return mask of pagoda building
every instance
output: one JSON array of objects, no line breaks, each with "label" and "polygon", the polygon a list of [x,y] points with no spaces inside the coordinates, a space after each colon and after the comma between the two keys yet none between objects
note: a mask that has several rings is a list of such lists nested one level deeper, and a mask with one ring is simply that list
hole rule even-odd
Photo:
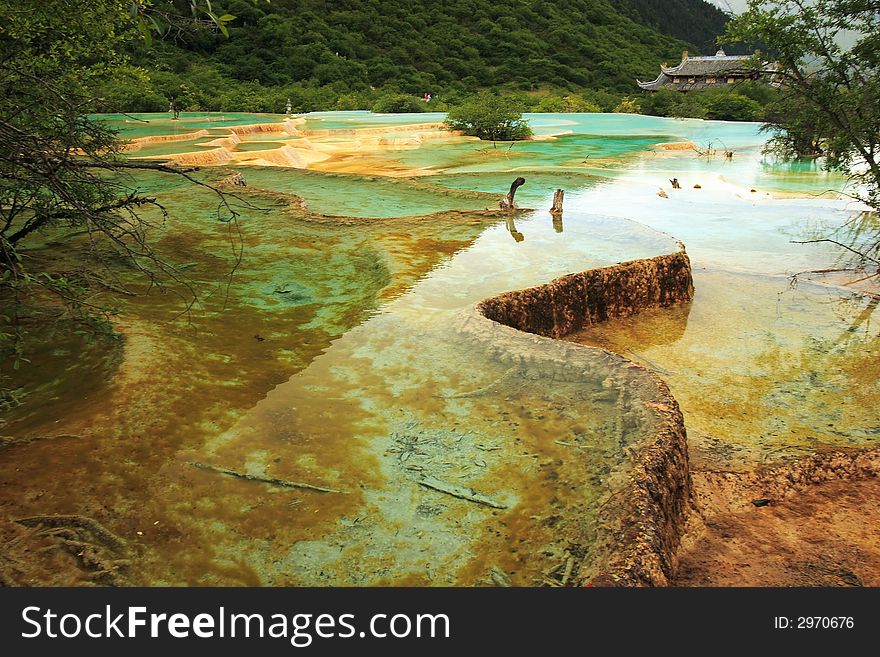
[{"label": "pagoda building", "polygon": [[[653,92],[663,89],[669,89],[685,92],[696,90],[703,90],[719,86],[730,85],[746,79],[754,79],[760,77],[762,71],[755,69],[752,55],[727,55],[722,48],[713,56],[689,56],[687,51],[683,52],[681,63],[674,67],[661,65],[661,73],[654,81],[648,82],[637,81],[639,87],[644,91]],[[767,66],[764,72],[770,72]]]}]

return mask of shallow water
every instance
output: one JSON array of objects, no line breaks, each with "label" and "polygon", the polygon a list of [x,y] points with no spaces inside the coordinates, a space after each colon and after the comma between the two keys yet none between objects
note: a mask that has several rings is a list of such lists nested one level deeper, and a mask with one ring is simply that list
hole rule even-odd
[{"label": "shallow water", "polygon": [[[195,458],[250,472],[310,481],[348,492],[343,498],[306,496],[297,526],[280,528],[287,540],[261,547],[251,565],[273,583],[321,584],[372,583],[471,584],[488,581],[492,566],[503,569],[516,583],[540,583],[542,571],[556,566],[573,538],[555,534],[542,523],[561,508],[582,508],[580,541],[588,541],[592,503],[607,491],[606,475],[624,458],[614,417],[619,392],[604,389],[600,380],[559,381],[557,373],[505,365],[464,341],[456,331],[456,315],[478,300],[511,287],[522,287],[568,271],[573,261],[600,266],[620,259],[622,254],[650,255],[675,248],[670,240],[633,226],[573,215],[565,233],[558,233],[549,217],[541,213],[516,222],[525,240],[517,243],[504,223],[485,230],[472,245],[438,268],[366,322],[338,340],[303,371],[276,388],[226,432],[211,440]],[[426,477],[475,489],[510,508],[501,510],[483,508],[419,486]],[[554,441],[582,435],[592,458],[586,461],[565,459],[567,449]],[[221,547],[228,532],[236,532],[239,519],[226,517],[213,540]],[[530,548],[518,555],[521,542]]]},{"label": "shallow water", "polygon": [[[570,193],[590,184],[595,177],[651,180],[666,187],[671,177],[681,178],[683,186],[723,184],[760,196],[774,194],[826,195],[846,187],[845,177],[823,171],[816,162],[781,162],[762,154],[761,148],[768,136],[758,124],[611,114],[526,114],[539,141],[494,144],[468,138],[433,134],[446,115],[439,113],[380,115],[363,112],[325,112],[295,116],[297,130],[307,137],[278,141],[278,133],[254,133],[239,135],[243,142],[231,148],[233,152],[272,151],[289,144],[297,148],[316,149],[331,159],[306,165],[311,168],[348,173],[404,175],[413,174],[442,178],[436,182],[455,188],[497,193],[500,175],[531,173],[542,185],[545,178],[558,175]],[[208,127],[213,135],[192,140],[144,145],[135,155],[142,157],[158,157],[200,150],[200,145],[224,133],[224,129],[249,123],[281,123],[285,115],[211,114],[184,114],[178,122],[165,115],[136,115],[151,123],[138,123],[122,114],[103,117],[126,137],[184,133]],[[523,189],[524,200],[534,204],[543,198],[535,185]],[[689,142],[695,150],[667,151],[655,144]],[[723,157],[728,149],[734,153],[733,158]]]},{"label": "shallow water", "polygon": [[702,269],[694,273],[696,295],[691,307],[651,311],[642,315],[591,328],[568,338],[574,341],[606,348],[656,370],[669,384],[685,415],[692,461],[695,468],[747,469],[760,462],[810,453],[820,447],[874,446],[880,442],[880,421],[873,401],[880,390],[880,325],[870,320],[878,301],[806,283],[791,289],[783,278]]},{"label": "shallow water", "polygon": [[[572,214],[563,226],[543,213],[520,217],[513,226],[495,216],[454,215],[426,220],[316,224],[281,211],[273,221],[242,222],[249,253],[222,314],[206,280],[205,312],[187,323],[170,321],[175,303],[135,298],[124,314],[125,359],[106,367],[107,379],[76,407],[47,404],[39,419],[22,413],[5,430],[20,435],[65,427],[66,439],[42,440],[4,450],[18,467],[4,479],[7,486],[41,490],[34,499],[3,499],[17,514],[95,512],[118,533],[137,542],[143,556],[133,581],[148,583],[379,584],[489,584],[495,568],[517,583],[541,583],[544,572],[565,564],[570,552],[589,553],[592,507],[607,491],[609,473],[621,463],[620,391],[578,374],[507,365],[457,333],[459,313],[486,296],[552,278],[581,263],[588,267],[675,249],[672,240],[628,222]],[[198,281],[216,269],[224,244],[203,230],[168,234],[179,258],[192,258],[192,276]],[[341,493],[279,490],[193,467],[194,462],[333,488]],[[482,507],[420,486],[426,477],[477,490],[505,508]],[[80,491],[76,497],[62,495],[65,488]],[[591,458],[567,458],[572,452]]]},{"label": "shallow water", "polygon": [[[360,175],[265,167],[243,167],[243,261],[227,287],[237,232],[216,219],[216,198],[183,182],[151,174],[138,175],[137,184],[173,209],[171,219],[152,233],[163,253],[181,263],[200,299],[192,314],[180,316],[181,298],[157,293],[126,299],[116,324],[125,341],[83,346],[70,336],[35,343],[24,405],[3,417],[0,433],[15,437],[65,436],[1,448],[0,508],[8,519],[39,513],[76,513],[96,518],[137,547],[138,559],[128,581],[149,584],[491,584],[501,572],[517,584],[540,584],[572,555],[588,570],[596,504],[605,497],[628,442],[640,436],[621,411],[636,392],[608,386],[600,376],[508,364],[459,331],[461,313],[484,297],[596,266],[674,251],[676,238],[684,240],[695,268],[696,297],[690,306],[657,311],[590,329],[572,339],[608,348],[655,369],[669,382],[687,417],[692,453],[700,467],[742,467],[824,444],[871,445],[880,425],[873,410],[880,353],[870,300],[808,282],[791,291],[785,275],[836,263],[836,251],[791,242],[840,225],[852,215],[852,205],[814,193],[843,186],[840,178],[809,167],[767,162],[759,152],[765,137],[755,125],[611,115],[538,115],[530,117],[538,134],[572,134],[506,148],[452,137],[403,146],[376,146],[349,161],[368,170]],[[302,129],[338,131],[329,141],[380,135],[409,135],[398,128],[442,120],[442,115],[375,115],[353,112],[308,115]],[[494,213],[443,212],[493,207],[517,174],[528,180],[516,196],[522,205],[547,208],[554,188],[566,188],[566,212],[560,222],[541,210],[508,221]],[[183,116],[177,132],[280,121],[280,115]],[[196,468],[194,462],[331,488],[340,493],[284,489]],[[684,140],[736,149],[734,159],[651,149],[658,143]],[[419,485],[428,477],[483,493],[505,508],[478,505]],[[167,116],[144,124],[118,123],[132,136],[170,134]],[[278,133],[244,135],[244,148],[270,148]],[[148,145],[151,154],[185,153],[183,141]],[[431,167],[416,179],[369,175],[374,173]],[[202,169],[207,181],[229,174],[228,167]],[[49,244],[35,258],[68,257]],[[685,189],[668,189],[673,176]]]},{"label": "shallow water", "polygon": [[435,180],[403,181],[397,179],[373,176],[326,174],[289,168],[277,169],[253,168],[243,172],[250,186],[282,193],[298,195],[303,198],[309,209],[318,213],[354,217],[373,217],[383,218],[422,215],[445,210],[460,209],[480,210],[497,205],[496,195],[464,192],[435,184]]},{"label": "shallow water", "polygon": [[170,114],[104,114],[93,117],[104,121],[119,131],[122,136],[131,139],[150,136],[169,135],[193,132],[202,129],[224,133],[226,128],[243,125],[280,122],[284,120],[284,115],[270,114],[235,113],[182,112],[176,121]]}]

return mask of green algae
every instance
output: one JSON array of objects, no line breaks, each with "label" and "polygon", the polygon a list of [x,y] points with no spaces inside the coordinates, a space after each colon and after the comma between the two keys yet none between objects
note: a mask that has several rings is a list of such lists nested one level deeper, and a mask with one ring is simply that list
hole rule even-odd
[{"label": "green algae", "polygon": [[434,179],[399,180],[380,176],[329,174],[286,168],[250,167],[241,171],[250,186],[274,192],[293,194],[303,198],[310,210],[318,213],[354,217],[368,217],[385,218],[420,215],[447,210],[476,210],[497,205],[498,194],[484,194],[472,193],[432,184]]}]

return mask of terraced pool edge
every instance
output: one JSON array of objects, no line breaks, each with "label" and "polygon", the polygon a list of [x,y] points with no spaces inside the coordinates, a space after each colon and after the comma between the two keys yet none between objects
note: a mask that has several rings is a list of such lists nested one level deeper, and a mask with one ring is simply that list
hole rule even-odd
[{"label": "terraced pool edge", "polygon": [[562,343],[555,340],[590,323],[631,315],[645,309],[689,302],[693,296],[691,266],[683,245],[678,252],[570,274],[539,286],[503,294],[480,302],[463,317],[459,332],[477,340],[503,358],[548,366],[559,365],[606,376],[602,385],[618,387],[628,393],[619,410],[644,434],[634,445],[625,446],[623,434],[620,441],[629,459],[610,476],[611,492],[600,507],[596,546],[591,563],[583,570],[580,584],[588,586],[666,586],[674,574],[678,549],[693,501],[686,432],[683,416],[667,385],[655,374],[617,354],[599,348]]}]

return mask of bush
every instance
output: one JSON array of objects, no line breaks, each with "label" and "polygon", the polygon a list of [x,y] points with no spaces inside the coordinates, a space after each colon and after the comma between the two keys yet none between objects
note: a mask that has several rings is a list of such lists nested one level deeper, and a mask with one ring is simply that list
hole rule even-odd
[{"label": "bush", "polygon": [[602,111],[599,105],[580,96],[574,95],[567,95],[562,99],[565,107],[564,111],[568,113],[598,113]]},{"label": "bush", "polygon": [[561,113],[566,112],[564,99],[556,96],[546,96],[539,101],[534,107],[532,111],[540,113]]},{"label": "bush", "polygon": [[597,113],[602,111],[601,107],[596,103],[577,95],[571,94],[563,97],[549,95],[541,98],[538,102],[530,111],[544,113]]},{"label": "bush", "polygon": [[681,92],[669,89],[662,89],[656,92],[648,94],[641,100],[641,108],[644,113],[650,115],[664,117],[670,117],[683,116],[682,110],[683,100]]},{"label": "bush", "polygon": [[448,103],[437,99],[433,98],[429,103],[426,103],[425,107],[426,111],[431,112],[447,112],[450,108]]},{"label": "bush", "polygon": [[745,80],[736,84],[732,89],[738,94],[750,98],[756,101],[760,106],[765,106],[776,99],[779,95],[779,90],[763,81],[759,80]]},{"label": "bush", "polygon": [[466,135],[475,136],[483,140],[502,141],[513,141],[526,139],[533,134],[529,126],[522,116],[522,103],[516,99],[488,92],[484,92],[450,111],[445,122],[450,129],[462,131]]},{"label": "bush", "polygon": [[421,100],[413,96],[402,94],[391,94],[381,97],[374,105],[371,111],[375,113],[414,113],[423,112],[425,103]]},{"label": "bush", "polygon": [[580,102],[577,109],[572,110],[579,113],[602,113],[603,109],[597,104],[591,101],[584,99],[579,98]]},{"label": "bush", "polygon": [[674,116],[681,117],[694,118],[707,119],[706,99],[706,95],[700,91],[695,93],[690,93],[682,94]]},{"label": "bush", "polygon": [[620,103],[613,109],[614,113],[619,113],[636,114],[640,113],[641,109],[639,100],[631,97],[626,97],[620,101]]},{"label": "bush", "polygon": [[354,94],[344,94],[339,96],[339,97],[336,101],[334,109],[342,111],[347,111],[363,109],[359,100]]},{"label": "bush", "polygon": [[755,100],[736,94],[720,94],[710,98],[707,103],[707,115],[709,119],[736,121],[754,121],[761,115],[761,106]]},{"label": "bush", "polygon": [[763,114],[762,103],[757,100],[742,93],[744,91],[764,97],[772,97],[774,90],[770,89],[769,94],[760,87],[756,86],[752,88],[743,87],[695,91],[684,93],[667,89],[646,95],[641,102],[642,113],[656,116],[702,118],[737,121],[752,121],[760,119]]}]

